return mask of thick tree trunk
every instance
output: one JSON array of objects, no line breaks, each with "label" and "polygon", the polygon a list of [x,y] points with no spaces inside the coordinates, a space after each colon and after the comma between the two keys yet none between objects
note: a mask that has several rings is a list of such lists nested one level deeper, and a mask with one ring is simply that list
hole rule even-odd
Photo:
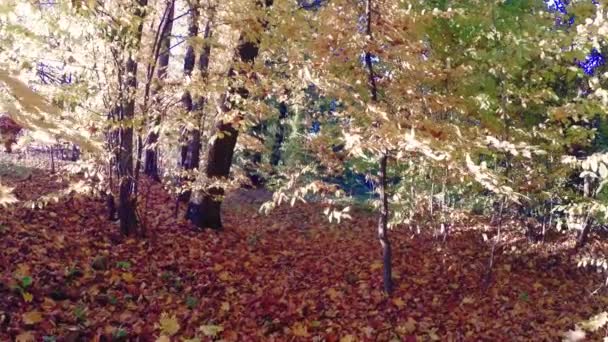
[{"label": "thick tree trunk", "polygon": [[[220,122],[216,129],[222,133],[223,137],[215,139],[208,151],[206,174],[209,179],[225,178],[229,175],[238,134],[238,130],[233,127],[231,123]],[[198,192],[192,198],[188,207],[187,218],[199,228],[209,228],[218,229],[222,228],[221,215],[221,204],[223,199],[224,189],[217,187],[209,188],[206,194]]]},{"label": "thick tree trunk", "polygon": [[[167,70],[169,63],[170,51],[170,35],[173,27],[174,9],[174,1],[170,1],[167,6],[166,12],[163,19],[164,21],[161,27],[160,38],[158,49],[158,68],[157,77],[159,81],[161,81],[166,78]],[[146,140],[145,162],[144,167],[144,173],[150,177],[158,181],[160,178],[158,168],[158,148],[155,146],[158,141],[158,131],[154,128],[149,134]],[[153,125],[156,129],[160,125],[161,119],[160,114],[156,114]],[[156,95],[160,89],[160,85],[153,88],[153,96],[157,103]]]},{"label": "thick tree trunk", "polygon": [[[133,136],[133,127],[131,123],[134,117],[135,107],[135,100],[134,95],[137,85],[137,81],[136,77],[138,64],[132,55],[129,55],[126,62],[125,69],[125,98],[121,104],[120,120],[128,122],[120,128],[119,136],[120,138],[120,149],[118,153],[118,164],[120,176],[119,191],[118,215],[120,222],[120,230],[125,235],[131,235],[135,232],[137,224],[136,211],[136,199],[134,195],[134,185]],[[144,18],[144,8],[147,4],[147,0],[138,0],[137,7],[134,12],[137,17]],[[138,28],[136,40],[139,44],[143,27],[143,19]]]},{"label": "thick tree trunk", "polygon": [[[222,137],[214,140],[207,152],[207,164],[205,170],[207,178],[211,180],[225,179],[229,176],[234,152],[239,132],[230,122],[225,122],[220,119],[215,128],[216,132],[222,132]],[[197,191],[192,197],[190,201],[187,213],[187,218],[199,228],[209,228],[218,229],[222,228],[221,215],[221,205],[223,198],[224,190],[218,187],[214,187],[205,192]],[[253,63],[259,53],[259,41],[248,41],[242,33],[237,50],[237,56],[240,61],[244,63]],[[243,88],[239,89],[232,89],[244,97],[248,97],[248,91]],[[264,4],[260,3],[257,5],[264,6],[272,6],[273,0],[266,0]],[[238,72],[233,69],[229,71],[229,75],[233,75]],[[223,108],[223,112],[227,112],[230,108]]]},{"label": "thick tree trunk", "polygon": [[388,158],[386,154],[380,158],[380,168],[379,175],[380,181],[379,188],[379,192],[381,203],[380,214],[378,224],[378,238],[382,247],[383,261],[383,275],[384,289],[387,294],[391,294],[393,289],[392,274],[392,253],[391,246],[388,235],[388,219],[389,215],[388,198],[386,191],[387,183],[387,164]]}]

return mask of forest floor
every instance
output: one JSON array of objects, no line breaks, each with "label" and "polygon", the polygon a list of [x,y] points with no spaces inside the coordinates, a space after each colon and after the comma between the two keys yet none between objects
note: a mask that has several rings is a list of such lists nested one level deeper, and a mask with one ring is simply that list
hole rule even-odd
[{"label": "forest floor", "polygon": [[[506,243],[498,255],[491,283],[484,284],[490,249],[477,227],[483,226],[491,236],[493,229],[481,219],[471,217],[454,228],[444,243],[429,230],[416,233],[406,228],[391,230],[395,290],[391,298],[383,295],[380,247],[375,236],[376,219],[366,212],[355,213],[355,219],[338,225],[328,223],[316,204],[279,208],[268,216],[258,214],[255,200],[242,195],[229,197],[224,205],[224,230],[195,232],[184,220],[174,218],[174,200],[158,185],[152,185],[146,212],[147,238],[120,238],[117,224],[108,221],[103,201],[75,198],[40,209],[0,208],[0,341],[16,340],[23,341],[181,341],[189,339],[239,341],[505,341],[556,341],[577,323],[605,310],[608,300],[604,289],[592,294],[605,280],[601,275],[577,267],[572,241],[559,234],[549,242],[529,245],[511,222],[506,222]],[[13,187],[23,200],[63,187],[47,172],[35,171],[26,180],[4,175],[1,181]],[[587,249],[604,252],[607,248],[595,238]]]}]

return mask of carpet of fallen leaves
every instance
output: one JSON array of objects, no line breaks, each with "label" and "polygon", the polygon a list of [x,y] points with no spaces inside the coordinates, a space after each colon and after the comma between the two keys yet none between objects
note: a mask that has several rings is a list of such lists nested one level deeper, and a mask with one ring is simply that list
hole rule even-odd
[{"label": "carpet of fallen leaves", "polygon": [[[589,295],[603,282],[600,275],[577,268],[568,242],[555,242],[530,246],[519,239],[501,249],[490,286],[482,284],[490,250],[479,232],[466,227],[484,224],[473,220],[452,231],[445,243],[428,232],[415,233],[406,228],[391,231],[394,257],[395,293],[389,298],[382,293],[380,249],[374,234],[376,219],[362,212],[355,215],[355,219],[338,225],[328,223],[314,204],[280,208],[268,216],[259,215],[252,204],[237,195],[225,203],[224,230],[195,232],[185,221],[173,217],[175,202],[157,185],[152,185],[146,216],[148,238],[120,238],[117,225],[106,220],[105,206],[101,201],[75,197],[36,211],[20,208],[0,209],[0,340],[37,341],[201,341],[219,339],[230,341],[502,341],[556,341],[576,323],[604,310],[608,301],[604,294]],[[20,198],[34,197],[62,186],[46,174],[35,173],[28,180],[2,180],[15,188]]]}]

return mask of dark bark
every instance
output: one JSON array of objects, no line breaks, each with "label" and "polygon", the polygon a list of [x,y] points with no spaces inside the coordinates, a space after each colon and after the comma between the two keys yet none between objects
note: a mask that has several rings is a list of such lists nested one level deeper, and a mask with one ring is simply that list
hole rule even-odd
[{"label": "dark bark", "polygon": [[[575,247],[577,250],[585,246],[588,240],[588,237],[591,230],[592,226],[593,219],[590,212],[587,212],[583,224],[583,228],[578,235],[577,240]],[[587,175],[584,179],[584,186],[583,190],[584,194],[584,197],[589,198],[591,197],[591,179]]]},{"label": "dark bark", "polygon": [[281,150],[285,137],[285,126],[283,122],[287,117],[288,111],[287,105],[282,101],[279,106],[279,120],[277,124],[277,130],[275,133],[275,139],[272,150],[270,158],[270,164],[277,167],[281,159]]},{"label": "dark bark", "polygon": [[[163,23],[161,26],[160,39],[155,57],[158,59],[158,64],[157,77],[160,83],[153,90],[153,96],[157,102],[156,96],[160,88],[160,84],[166,77],[170,54],[170,37],[174,15],[174,0],[167,5],[166,13],[163,17]],[[148,135],[146,142],[145,162],[144,167],[144,173],[155,180],[160,180],[158,168],[158,148],[155,146],[158,141],[158,134],[154,128]],[[161,114],[156,114],[153,124],[155,129],[159,126],[161,121]]]},{"label": "dark bark", "polygon": [[[181,148],[181,152],[180,154],[182,159],[180,164],[187,170],[193,169],[197,167],[200,160],[199,154],[200,152],[200,139],[193,139],[193,137],[200,136],[199,130],[191,131],[184,129],[183,132],[185,141]],[[198,23],[200,15],[198,5],[198,3],[192,3],[190,6],[190,14],[188,26],[188,37],[192,38],[197,36],[199,32],[199,28]],[[183,70],[185,76],[190,77],[194,69],[196,60],[196,54],[193,46],[189,45],[186,51]],[[190,92],[186,91],[181,99],[184,107],[187,112],[192,112],[195,108],[192,96]]]},{"label": "dark bark", "polygon": [[110,193],[106,193],[106,204],[108,212],[108,220],[113,221],[117,220],[116,219],[116,208],[114,196]]},{"label": "dark bark", "polygon": [[[188,91],[181,100],[187,112],[192,113],[196,128],[190,131],[183,129],[185,144],[181,146],[180,154],[181,158],[181,166],[186,170],[195,170],[199,168],[202,145],[201,136],[203,116],[203,112],[206,104],[206,98],[202,96],[193,97]],[[200,54],[197,67],[203,80],[207,80],[211,48],[207,41],[204,47]],[[184,72],[187,76],[191,74],[195,66],[196,56],[194,49],[190,46],[187,51],[184,66]],[[198,33],[198,10],[192,6],[191,21],[189,25],[189,35],[194,36]],[[211,12],[203,33],[203,37],[206,41],[212,37],[213,12]],[[187,191],[179,196],[180,200],[186,202],[190,201],[191,191]]]},{"label": "dark bark", "polygon": [[[389,215],[388,198],[386,193],[387,183],[387,171],[388,151],[384,151],[380,159],[380,182],[379,189],[382,205],[380,209],[380,213],[378,227],[378,238],[382,249],[383,257],[383,273],[384,289],[386,293],[390,295],[393,289],[392,276],[392,257],[390,241],[388,235],[388,219]],[[369,84],[371,95],[371,102],[378,102],[378,91],[372,58],[372,54],[368,51],[365,52],[365,61],[369,76]],[[372,24],[372,0],[368,0],[366,6],[366,13],[367,23],[366,32],[370,40],[373,39]]]},{"label": "dark bark", "polygon": [[583,247],[587,244],[589,235],[591,230],[593,218],[592,220],[590,213],[588,212],[585,217],[583,224],[583,228],[578,235],[575,247],[577,249],[579,249]]},{"label": "dark bark", "polygon": [[[119,190],[118,216],[120,220],[120,229],[123,235],[132,235],[135,231],[137,226],[136,209],[136,198],[134,195],[134,181],[133,140],[134,134],[131,122],[134,116],[135,108],[135,100],[133,93],[137,86],[137,79],[136,79],[138,64],[131,54],[129,55],[125,65],[125,93],[128,95],[123,100],[121,104],[122,109],[120,117],[120,121],[130,121],[127,124],[122,126],[119,133],[120,141],[120,149],[118,152],[118,165],[120,177]],[[147,0],[140,0],[136,2],[137,7],[134,11],[136,17],[142,18],[145,14],[143,9],[147,4]],[[138,27],[137,36],[137,46],[139,43],[143,27],[143,19]]]},{"label": "dark bark", "polygon": [[392,274],[392,253],[390,241],[388,235],[388,219],[389,215],[388,198],[386,190],[387,184],[387,164],[388,158],[386,154],[380,158],[380,169],[379,176],[380,180],[378,188],[381,202],[380,215],[378,225],[378,238],[382,247],[383,259],[383,275],[384,289],[387,294],[391,294],[393,289]]},{"label": "dark bark", "polygon": [[[207,156],[207,165],[205,171],[208,179],[226,179],[229,175],[233,156],[239,132],[231,123],[220,120],[215,128],[217,132],[222,132],[222,138],[215,139],[209,148]],[[218,229],[222,228],[221,215],[221,204],[223,199],[224,189],[217,187],[209,189],[206,193],[199,193],[192,197],[188,207],[187,218],[195,225],[199,228],[207,228]],[[236,51],[237,58],[242,62],[249,63],[253,63],[259,52],[259,41],[250,41],[245,39],[244,35],[241,35]],[[239,88],[232,91],[237,92],[243,97],[247,97],[249,92],[244,88]],[[273,1],[267,0],[264,4],[259,3],[258,6],[271,6]],[[229,71],[229,75],[235,75],[239,72],[233,69]],[[221,110],[226,112],[230,109],[226,107]]]},{"label": "dark bark", "polygon": [[[209,179],[225,178],[229,175],[238,134],[238,130],[233,127],[231,123],[220,122],[217,127],[217,131],[223,134],[222,138],[215,139],[209,149],[206,170],[206,174]],[[218,229],[222,228],[221,215],[221,206],[224,189],[217,187],[212,187],[198,199],[195,195],[189,203],[187,214],[188,219],[199,228],[207,228]]]}]

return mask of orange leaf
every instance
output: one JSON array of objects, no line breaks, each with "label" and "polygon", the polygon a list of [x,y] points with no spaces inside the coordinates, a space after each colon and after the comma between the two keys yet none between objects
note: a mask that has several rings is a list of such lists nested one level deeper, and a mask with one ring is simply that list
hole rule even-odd
[{"label": "orange leaf", "polygon": [[31,311],[23,314],[22,317],[23,322],[28,325],[32,325],[38,323],[43,320],[43,317],[41,313],[37,311]]}]

